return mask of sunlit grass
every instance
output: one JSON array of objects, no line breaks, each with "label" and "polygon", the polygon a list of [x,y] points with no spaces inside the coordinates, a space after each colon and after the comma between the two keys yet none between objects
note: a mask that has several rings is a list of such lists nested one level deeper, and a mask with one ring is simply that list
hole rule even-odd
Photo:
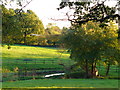
[{"label": "sunlit grass", "polygon": [[[18,46],[12,46],[12,48],[11,49],[7,49],[7,47],[4,47],[2,48],[3,60],[5,56],[6,57],[19,58],[25,57],[23,58],[29,58],[27,57],[32,58],[36,58],[34,57],[39,58],[44,58],[48,57],[57,58],[59,57],[61,53],[58,52],[58,49],[49,48],[37,47],[32,47]],[[62,57],[62,58],[66,58],[70,55],[68,54],[64,54],[63,52]]]},{"label": "sunlit grass", "polygon": [[[45,68],[47,67],[48,69],[47,65],[45,64],[49,64],[48,66],[54,68],[59,68],[61,67],[57,64],[62,63],[66,63],[70,61],[69,57],[69,53],[68,55],[65,51],[65,53],[61,53],[60,50],[62,49],[56,48],[37,47],[29,46],[11,46],[11,49],[7,49],[7,46],[3,46],[5,47],[2,47],[2,58],[3,68],[6,68],[12,70],[16,67],[23,68],[27,66],[28,69],[32,66],[33,69],[35,67],[40,68],[42,67]],[[29,59],[31,61],[24,61],[25,59]],[[26,64],[27,62],[27,65]],[[38,64],[40,65],[37,65]]]}]

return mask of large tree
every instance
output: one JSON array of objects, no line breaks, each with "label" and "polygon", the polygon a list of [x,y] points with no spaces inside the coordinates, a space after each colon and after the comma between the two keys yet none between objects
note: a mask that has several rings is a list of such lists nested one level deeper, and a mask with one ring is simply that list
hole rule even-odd
[{"label": "large tree", "polygon": [[8,44],[12,44],[17,40],[18,41],[20,39],[21,33],[19,29],[21,28],[19,24],[19,22],[16,16],[16,14],[13,9],[8,9],[4,7],[6,6],[2,5],[1,8],[2,6],[2,42],[7,44],[10,45]]},{"label": "large tree", "polygon": [[[68,42],[72,45],[73,45],[72,48],[69,48],[71,52],[71,57],[76,58],[77,58],[78,62],[80,61],[79,59],[83,60],[84,62],[84,63],[80,65],[85,65],[83,64],[86,63],[86,73],[88,70],[88,64],[92,65],[92,69],[94,67],[91,61],[94,62],[94,60],[96,61],[97,59],[81,59],[81,57],[83,58],[87,58],[86,56],[87,54],[89,58],[94,58],[98,56],[95,56],[100,54],[95,54],[98,52],[99,48],[96,46],[99,46],[100,44],[104,44],[104,48],[107,47],[102,54],[105,56],[106,60],[107,65],[108,63],[108,70],[106,71],[109,71],[109,67],[112,62],[113,64],[112,60],[114,60],[114,57],[118,58],[120,50],[118,49],[113,49],[119,47],[118,43],[117,41],[115,45],[112,41],[111,43],[112,37],[113,36],[109,37],[106,36],[108,33],[109,35],[107,36],[111,36],[110,35],[109,30],[109,29],[105,31],[106,33],[107,34],[105,36],[108,38],[104,38],[104,40],[100,43],[100,40],[98,39],[99,42],[98,45],[95,45],[95,47],[94,46],[94,42],[93,44],[90,39],[91,37],[90,37],[85,41],[90,42],[92,43],[90,44],[91,46],[90,50],[92,50],[92,48],[94,48],[98,49],[96,50],[94,49],[92,53],[87,53],[86,51],[88,50],[89,52],[89,44],[86,43],[85,45],[85,46],[83,44],[83,48],[84,47],[86,47],[86,49],[82,49],[86,52],[83,54],[78,54],[78,53],[80,49],[76,49],[81,47],[82,46],[78,46],[81,45],[83,43],[85,43],[84,40],[86,39],[78,40],[76,39],[78,38],[81,36],[82,39],[83,32],[81,31],[83,31],[81,27],[82,27],[82,24],[84,24],[90,21],[99,22],[99,29],[98,29],[99,31],[101,26],[101,28],[106,28],[106,26],[108,26],[107,22],[108,24],[111,20],[115,21],[114,20],[120,25],[120,17],[119,13],[117,14],[116,12],[120,10],[119,8],[118,10],[120,3],[120,1],[116,1],[116,5],[111,7],[109,7],[109,4],[105,4],[107,0],[100,0],[96,1],[92,0],[89,2],[80,1],[74,2],[62,2],[60,3],[60,7],[57,9],[60,10],[66,7],[67,7],[72,11],[66,12],[66,16],[67,15],[69,22],[70,20],[72,27],[75,29],[71,31],[67,31],[69,32],[67,39],[68,39],[71,41],[65,42],[68,43]],[[120,41],[120,26],[119,29],[117,31],[117,40]],[[113,53],[108,52],[110,51],[113,51]],[[112,44],[115,47],[111,47]],[[97,27],[94,27],[94,31],[96,28]],[[109,72],[106,72],[106,76],[108,73]],[[111,44],[109,45],[109,47],[107,43]],[[71,46],[69,45],[69,43],[67,47]],[[93,36],[95,37],[97,34]],[[117,59],[118,61],[119,63],[119,59]],[[87,38],[85,35],[84,37]],[[79,27],[79,31],[78,29]],[[91,40],[93,41],[95,40]],[[81,44],[79,43],[81,42]],[[72,44],[73,42],[74,44]],[[81,61],[80,63],[82,63]],[[77,64],[79,65],[81,64]],[[94,71],[93,69],[92,71]],[[71,40],[70,39],[71,37]],[[75,47],[77,48],[74,48]],[[114,55],[115,53],[115,56]]]},{"label": "large tree", "polygon": [[19,12],[19,9],[7,9],[3,4],[2,7],[2,24],[3,28],[2,32],[2,36],[3,40],[2,38],[3,43],[9,44],[18,43],[23,43],[25,44],[32,43],[36,42],[37,37],[33,36],[30,35],[33,34],[40,34],[44,33],[44,27],[42,23],[42,22],[32,10],[27,10],[27,12],[23,11]]},{"label": "large tree", "polygon": [[[106,59],[110,59],[109,61],[110,63],[113,62],[110,57],[112,57],[116,55],[117,53],[116,51],[118,50],[117,35],[117,29],[114,28],[113,27],[111,31],[108,30],[110,29],[109,26],[108,26],[105,28],[102,28],[98,26],[100,25],[99,23],[89,22],[80,26],[78,25],[72,28],[65,33],[63,35],[62,40],[66,48],[69,49],[70,53],[70,58],[76,61],[76,65],[79,65],[82,69],[86,71],[86,77],[95,76],[96,63],[100,62],[98,61],[103,59],[100,57],[105,57]],[[110,55],[111,56],[108,56],[108,52],[109,54],[111,50],[112,51]],[[113,57],[115,58],[115,59],[117,58]],[[108,32],[110,33],[107,33]]]},{"label": "large tree", "polygon": [[31,34],[43,34],[44,32],[44,27],[42,21],[40,20],[39,19],[36,14],[32,11],[31,10],[27,10],[27,12],[21,12],[17,15],[21,16],[19,19],[21,24],[22,30],[21,28],[21,32],[23,36],[23,41],[25,45],[28,41],[29,43],[30,38],[31,39],[33,38],[29,36],[31,36]]}]

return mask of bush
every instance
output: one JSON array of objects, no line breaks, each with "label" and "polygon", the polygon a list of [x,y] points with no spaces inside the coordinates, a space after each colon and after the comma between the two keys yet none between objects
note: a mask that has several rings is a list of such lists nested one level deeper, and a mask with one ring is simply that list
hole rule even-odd
[{"label": "bush", "polygon": [[75,71],[77,72],[73,72],[65,76],[72,78],[86,78],[86,72],[84,71]]}]

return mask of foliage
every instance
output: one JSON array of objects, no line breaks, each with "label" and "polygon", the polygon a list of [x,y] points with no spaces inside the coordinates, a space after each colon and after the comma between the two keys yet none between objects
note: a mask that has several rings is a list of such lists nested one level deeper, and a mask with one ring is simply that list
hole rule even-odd
[{"label": "foliage", "polygon": [[88,21],[92,21],[103,22],[103,23],[101,24],[105,24],[104,22],[109,22],[111,19],[115,19],[116,17],[120,17],[119,15],[115,13],[116,11],[117,10],[118,10],[117,6],[119,5],[119,1],[116,1],[116,6],[108,7],[110,6],[106,4],[105,5],[106,1],[96,1],[86,2],[80,1],[77,1],[73,2],[62,2],[60,3],[60,7],[57,9],[59,10],[64,8],[67,7],[72,10],[73,10],[73,14],[71,14],[75,17],[72,19],[71,20],[69,15],[68,21],[69,20],[74,23],[82,24],[88,22]]},{"label": "foliage", "polygon": [[35,42],[35,39],[32,37],[29,36],[32,34],[43,34],[44,32],[44,27],[42,23],[33,11],[29,10],[28,9],[26,13],[24,12],[22,12],[18,15],[21,15],[20,19],[21,27],[22,27],[21,32],[23,37],[23,41],[25,44],[29,43],[32,38]]},{"label": "foliage", "polygon": [[73,72],[67,75],[67,77],[72,78],[86,78],[85,74],[86,76],[86,72],[82,70],[78,72]]},{"label": "foliage", "polygon": [[52,23],[48,23],[46,30],[45,28],[46,41],[48,44],[49,45],[58,45],[59,43],[59,38],[62,31],[60,28]]},{"label": "foliage", "polygon": [[[62,38],[62,42],[63,42],[65,46],[70,52],[70,58],[74,60],[79,64],[76,65],[80,65],[81,68],[87,71],[85,73],[90,75],[91,71],[93,75],[96,66],[96,62],[97,64],[101,59],[102,61],[101,57],[112,57],[107,53],[113,53],[110,55],[115,55],[114,59],[106,58],[112,62],[115,60],[119,60],[116,58],[118,55],[118,49],[117,36],[117,32],[116,28],[109,26],[105,28],[101,28],[99,27],[99,23],[89,22],[85,24],[81,25],[83,26],[77,26],[72,28],[74,29],[69,30],[65,33],[64,34]],[[110,29],[112,30],[108,30]],[[107,32],[109,33],[105,33]],[[114,63],[110,63],[112,64]]]},{"label": "foliage", "polygon": [[19,11],[19,9],[14,9],[16,10],[11,9],[7,9],[3,4],[2,7],[2,15],[3,19],[2,17],[3,24],[2,22],[3,29],[3,33],[2,31],[3,40],[2,38],[3,43],[5,43],[9,45],[9,44],[20,43],[28,44],[33,43],[31,44],[35,43],[39,43],[35,41],[37,41],[37,37],[35,36],[31,36],[31,34],[43,34],[44,32],[44,27],[41,21],[37,16],[32,10],[27,10],[27,12],[21,11],[23,12],[18,13]]},{"label": "foliage", "polygon": [[[105,23],[110,22],[110,20],[117,20],[115,21],[119,23],[120,26],[120,15],[115,12],[118,11],[119,13],[120,8],[119,10],[120,1],[116,1],[115,3],[117,4],[115,6],[109,7],[109,3],[108,5],[104,3],[106,3],[106,0],[100,1],[102,0],[95,1],[93,0],[89,2],[78,1],[68,2],[62,2],[60,3],[60,7],[57,9],[59,10],[64,8],[67,7],[71,10],[72,10],[72,15],[67,12],[66,14],[68,18],[69,21],[71,21],[72,25],[81,25],[90,21],[100,22],[100,27],[104,27],[108,25]],[[120,43],[120,27],[118,30],[118,39]]]},{"label": "foliage", "polygon": [[21,33],[19,29],[20,29],[19,21],[17,19],[15,15],[15,13],[13,9],[9,9],[9,11],[6,7],[5,9],[5,6],[2,5],[1,8],[2,6],[2,43],[12,44],[16,42],[15,41],[20,39]]},{"label": "foliage", "polygon": [[48,23],[46,30],[46,34],[49,35],[60,34],[61,32],[60,28],[52,23]]},{"label": "foliage", "polygon": [[[66,13],[67,16],[69,21],[72,23],[73,30],[69,30],[68,33],[64,39],[66,40],[68,49],[71,49],[68,51],[71,51],[71,58],[79,61],[76,62],[78,62],[82,60],[83,63],[80,62],[81,66],[85,67],[85,66],[82,66],[86,64],[86,67],[87,68],[89,67],[87,66],[92,66],[92,70],[96,65],[96,63],[101,61],[101,57],[103,61],[107,66],[108,64],[108,68],[106,74],[106,76],[109,71],[110,65],[114,63],[115,61],[119,62],[119,56],[120,51],[116,37],[117,37],[119,41],[120,35],[120,29],[119,27],[118,32],[113,30],[115,30],[115,28],[112,24],[108,25],[107,23],[111,22],[111,20],[116,20],[120,25],[120,15],[118,14],[116,14],[116,12],[120,3],[120,1],[116,1],[116,6],[109,7],[109,6],[105,4],[106,0],[104,1],[98,1],[84,2],[80,1],[72,2],[62,2],[60,3],[60,7],[57,9],[59,10],[64,8],[67,7],[73,11],[69,14],[69,12]],[[88,25],[83,31],[83,24],[89,23],[89,21],[99,22],[99,25],[95,25],[91,24],[93,26]],[[89,30],[92,26],[94,30],[91,30],[91,33],[85,32],[85,29],[88,29],[88,32]],[[88,69],[86,69],[86,72],[88,71]],[[96,32],[98,31],[99,29],[99,32]],[[94,63],[95,65],[92,64]],[[93,69],[92,72],[94,71]],[[101,26],[102,28],[100,28]],[[78,29],[79,27],[79,31]],[[95,29],[96,31],[94,31]],[[81,52],[82,50],[82,54]],[[84,50],[84,54],[83,52]],[[87,74],[89,73],[85,73]],[[79,35],[80,34],[82,35]],[[67,40],[68,39],[70,40]],[[87,65],[88,64],[90,65]]]}]

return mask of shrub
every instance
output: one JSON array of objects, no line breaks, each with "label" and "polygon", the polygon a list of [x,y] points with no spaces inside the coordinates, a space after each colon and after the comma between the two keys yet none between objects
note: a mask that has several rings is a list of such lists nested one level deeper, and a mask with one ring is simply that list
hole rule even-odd
[{"label": "shrub", "polygon": [[72,78],[86,78],[86,72],[82,70],[83,71],[79,71],[73,72],[65,76]]}]

